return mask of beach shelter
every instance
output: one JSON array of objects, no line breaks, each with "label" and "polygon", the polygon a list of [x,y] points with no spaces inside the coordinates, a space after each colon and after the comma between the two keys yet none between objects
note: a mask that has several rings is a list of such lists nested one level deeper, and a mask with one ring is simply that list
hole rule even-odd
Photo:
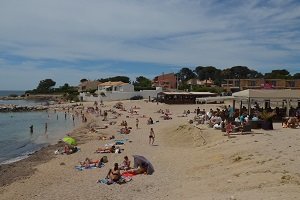
[{"label": "beach shelter", "polygon": [[143,156],[137,155],[133,155],[134,159],[134,168],[140,167],[139,166],[147,169],[147,174],[150,175],[154,173],[154,171],[155,171],[153,166],[150,161]]},{"label": "beach shelter", "polygon": [[73,146],[77,145],[77,143],[75,139],[71,137],[67,136],[63,138],[63,141],[68,144],[71,145],[75,145]]},{"label": "beach shelter", "polygon": [[291,100],[300,100],[300,90],[282,89],[249,89],[234,93],[233,94],[232,96],[242,101],[243,99],[247,99],[248,101],[248,106],[250,109],[250,105],[251,99],[256,99],[273,100],[278,99],[282,100],[286,100],[287,104],[287,116],[289,116],[289,114],[290,104]]}]

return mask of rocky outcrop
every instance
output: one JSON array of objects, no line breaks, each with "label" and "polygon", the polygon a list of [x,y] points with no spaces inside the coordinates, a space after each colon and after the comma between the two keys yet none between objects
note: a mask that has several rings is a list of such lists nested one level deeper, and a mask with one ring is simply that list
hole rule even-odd
[{"label": "rocky outcrop", "polygon": [[47,110],[48,108],[48,106],[44,106],[40,105],[36,106],[27,106],[11,105],[0,105],[0,112],[23,112],[38,111]]}]

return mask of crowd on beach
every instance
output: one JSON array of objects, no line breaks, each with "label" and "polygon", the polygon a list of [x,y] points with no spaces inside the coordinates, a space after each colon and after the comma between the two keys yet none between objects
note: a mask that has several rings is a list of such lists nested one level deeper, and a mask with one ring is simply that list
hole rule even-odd
[{"label": "crowd on beach", "polygon": [[[244,106],[241,110],[236,109],[229,105],[221,108],[209,109],[210,110],[201,109],[198,106],[194,111],[186,110],[178,117],[187,117],[194,113],[194,119],[189,121],[190,123],[198,125],[206,125],[211,128],[218,129],[224,132],[224,135],[230,137],[234,134],[245,134],[251,130],[251,123],[262,120],[259,114],[265,110],[273,113],[279,115],[283,113],[281,109],[277,108],[273,109],[263,109],[256,105],[256,107],[251,109],[250,115],[248,111]],[[89,133],[101,134],[102,130],[114,125],[120,127],[118,134],[127,136],[139,129],[140,121],[141,118],[146,118],[147,125],[152,125],[159,122],[159,120],[155,120],[140,113],[140,107],[132,106],[128,109],[120,102],[116,103],[113,107],[108,109],[101,101],[101,103],[95,102],[93,106],[85,108],[83,105],[77,105],[70,108],[63,108],[63,110],[68,109],[65,113],[69,113],[70,109],[72,109],[73,116],[81,116],[83,124],[92,116],[98,119],[99,117],[104,124],[102,126],[94,125],[90,127]],[[108,171],[107,176],[103,179],[99,179],[98,182],[106,184],[121,183],[125,183],[131,180],[131,177],[138,174],[148,174],[148,165],[144,163],[133,167],[130,159],[126,154],[121,163],[114,163],[112,168]],[[94,153],[105,154],[113,153],[120,154],[124,151],[124,144],[128,142],[133,142],[128,139],[121,139],[114,135],[107,136],[99,136],[100,140],[110,141],[110,143],[96,149]],[[101,168],[109,162],[108,156],[106,155],[98,159],[85,158],[83,161],[79,161],[79,165],[77,169]],[[292,127],[296,128],[299,124],[300,112],[300,107],[291,112],[294,116],[289,118],[283,123],[283,127]],[[173,114],[169,109],[160,109],[155,113],[159,113],[162,120],[172,120]],[[79,149],[71,145],[66,145],[64,149],[63,153],[68,154],[78,152]],[[155,133],[153,127],[149,127],[149,144],[153,145],[155,141]],[[127,119],[134,118],[135,126],[130,126]],[[118,122],[120,116],[123,116],[122,120]]]},{"label": "crowd on beach", "polygon": [[[82,104],[60,109],[64,110],[68,110],[64,113],[66,114],[70,112],[75,113],[75,117],[81,115],[83,124],[84,123],[93,118],[102,118],[103,125],[99,126],[95,124],[90,125],[89,134],[102,134],[102,130],[107,128],[113,125],[120,126],[117,136],[113,135],[109,136],[99,136],[99,140],[104,140],[110,142],[103,147],[98,147],[94,153],[103,154],[110,154],[110,153],[121,154],[124,150],[124,144],[128,142],[133,142],[128,139],[122,139],[118,138],[118,134],[123,135],[128,135],[133,132],[133,127],[128,124],[127,120],[122,120],[118,125],[117,121],[120,116],[126,115],[126,118],[135,118],[135,127],[137,131],[139,128],[139,118],[145,118],[145,115],[140,115],[139,112],[140,108],[136,106],[133,106],[128,109],[120,102],[116,104],[113,108],[108,109],[103,103],[94,102],[93,106],[85,107]],[[106,184],[121,183],[125,183],[131,180],[131,177],[140,174],[152,174],[154,170],[149,171],[149,163],[145,162],[135,164],[135,167],[132,166],[131,161],[128,156],[124,156],[124,159],[122,163],[115,163],[104,179],[100,179],[98,182]],[[98,159],[85,158],[83,161],[79,161],[79,165],[74,168],[81,170],[93,168],[102,168],[109,160],[107,155],[105,155]],[[78,152],[80,149],[73,145],[65,144],[64,148],[56,152],[56,154],[67,154],[67,155]],[[155,139],[155,134],[153,129],[151,126],[149,133],[149,144],[154,144]],[[150,125],[154,123],[150,116],[146,123]]]},{"label": "crowd on beach", "polygon": [[[229,138],[230,134],[237,131],[240,135],[251,131],[251,128],[256,128],[255,124],[264,120],[271,121],[269,129],[273,130],[272,122],[277,119],[282,121],[282,128],[295,128],[299,127],[300,115],[300,107],[295,109],[291,107],[290,113],[292,114],[288,117],[284,117],[285,109],[281,109],[277,107],[273,109],[269,107],[270,108],[262,108],[256,103],[254,108],[251,108],[250,112],[246,107],[241,107],[243,108],[237,110],[230,106],[224,106],[223,109],[216,108],[216,110],[210,109],[207,112],[204,108],[202,111],[199,107],[193,112],[197,114],[194,119],[199,124],[207,124],[209,128],[219,129],[226,133]],[[186,116],[191,112],[188,110],[183,112],[183,116]],[[263,117],[263,113],[269,113],[267,119]]]}]

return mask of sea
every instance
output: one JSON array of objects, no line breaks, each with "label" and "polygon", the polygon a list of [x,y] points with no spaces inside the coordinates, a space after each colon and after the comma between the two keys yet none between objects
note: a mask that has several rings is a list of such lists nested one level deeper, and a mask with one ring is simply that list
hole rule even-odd
[{"label": "sea", "polygon": [[[25,158],[31,154],[45,146],[56,143],[66,135],[81,124],[81,120],[75,117],[74,123],[72,118],[71,113],[67,113],[65,118],[65,112],[43,111],[35,111],[31,112],[18,112],[0,113],[0,164],[9,164]],[[40,105],[44,103],[40,101],[14,100],[0,100],[0,104],[30,105]],[[30,126],[33,126],[33,132],[30,131]],[[0,91],[0,96],[5,92]],[[4,94],[12,94],[6,92]],[[46,122],[47,124],[47,130],[46,127]]]},{"label": "sea", "polygon": [[26,91],[18,90],[0,90],[0,97],[12,95],[16,95],[20,96],[24,94],[25,92]]}]

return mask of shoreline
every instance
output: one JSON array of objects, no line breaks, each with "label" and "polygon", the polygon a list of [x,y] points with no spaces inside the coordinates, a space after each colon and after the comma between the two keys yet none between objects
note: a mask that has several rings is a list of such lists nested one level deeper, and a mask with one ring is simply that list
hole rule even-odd
[{"label": "shoreline", "polygon": [[[0,187],[6,186],[16,181],[28,178],[35,172],[35,166],[45,163],[56,157],[54,151],[60,148],[64,147],[65,143],[61,141],[57,141],[56,144],[49,144],[46,146],[41,148],[30,154],[25,158],[12,163],[4,164],[0,164]],[[75,138],[78,142],[78,144],[83,144],[88,141],[80,140],[80,133],[84,130],[88,130],[89,126],[93,121],[91,118],[89,121],[72,130],[70,135],[70,136]]]},{"label": "shoreline", "polygon": [[[37,154],[29,165],[34,165],[25,177],[17,177],[4,187],[0,187],[1,199],[32,200],[42,199],[46,200],[63,198],[69,200],[74,198],[83,199],[130,199],[230,199],[293,199],[299,196],[300,176],[298,172],[300,150],[297,144],[300,140],[299,129],[283,129],[280,123],[274,123],[274,131],[254,130],[251,134],[239,135],[233,135],[229,138],[220,131],[204,125],[189,124],[189,120],[193,119],[196,114],[192,113],[185,117],[181,114],[188,109],[192,111],[199,106],[207,110],[217,108],[221,105],[172,105],[147,103],[142,101],[123,101],[127,111],[118,111],[122,114],[118,119],[108,118],[118,123],[110,126],[105,130],[98,132],[104,135],[116,134],[116,139],[129,139],[130,142],[126,143],[121,154],[94,154],[96,149],[112,142],[108,140],[99,140],[99,135],[89,132],[89,128],[96,125],[103,125],[102,117],[92,116],[82,130],[74,132],[74,137],[78,137],[81,150],[77,153],[69,155],[54,155],[55,146],[43,150],[46,156],[40,160]],[[153,164],[155,171],[152,176],[142,175],[135,176],[129,183],[122,185],[103,185],[96,183],[99,179],[104,178],[115,163],[121,163],[126,154],[133,162],[131,155],[143,155]],[[102,168],[79,171],[73,168],[87,157],[93,159],[100,159],[103,155],[107,156],[109,162]],[[115,133],[121,128],[120,124],[123,120],[127,121],[132,130],[130,134],[126,135]],[[158,110],[171,110],[171,120],[164,120]],[[154,128],[155,136],[154,145],[149,144],[149,134],[150,128]],[[133,106],[140,107],[137,114],[130,114],[127,109]],[[139,117],[140,123],[139,129],[135,127],[135,120]],[[149,117],[153,117],[154,124],[148,125],[147,121]],[[114,102],[102,109],[111,109]]]},{"label": "shoreline", "polygon": [[[56,157],[54,151],[60,148],[64,147],[65,143],[59,140],[54,144],[49,144],[46,146],[40,148],[40,149],[26,155],[27,157],[24,158],[11,163],[4,164],[0,164],[0,188],[11,184],[16,181],[28,178],[35,173],[35,168],[36,166],[49,161]],[[95,121],[88,115],[87,116],[88,122],[82,123],[77,127],[73,128],[70,132],[65,134],[70,136],[77,140],[78,144],[83,144],[90,140],[94,138],[86,139],[81,139],[82,132],[88,131],[90,124]],[[69,103],[65,104],[55,104],[47,107],[47,111],[53,111],[55,110],[59,112],[64,112],[66,108],[70,107],[74,105],[74,103]],[[46,110],[35,111],[31,110],[30,112],[37,112],[44,111]],[[75,114],[71,111],[70,113]]]}]

